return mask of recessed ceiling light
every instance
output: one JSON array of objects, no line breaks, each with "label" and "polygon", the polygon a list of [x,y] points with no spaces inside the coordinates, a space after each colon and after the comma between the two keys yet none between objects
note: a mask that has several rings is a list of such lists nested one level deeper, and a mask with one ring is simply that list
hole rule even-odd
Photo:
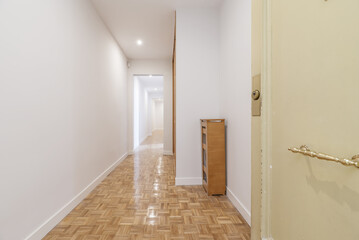
[{"label": "recessed ceiling light", "polygon": [[155,88],[155,91],[159,90],[157,89],[159,88]]},{"label": "recessed ceiling light", "polygon": [[141,46],[142,44],[143,46],[143,41],[139,39],[138,41],[137,39],[137,45]]},{"label": "recessed ceiling light", "polygon": [[150,78],[152,78],[152,75],[149,75]]}]

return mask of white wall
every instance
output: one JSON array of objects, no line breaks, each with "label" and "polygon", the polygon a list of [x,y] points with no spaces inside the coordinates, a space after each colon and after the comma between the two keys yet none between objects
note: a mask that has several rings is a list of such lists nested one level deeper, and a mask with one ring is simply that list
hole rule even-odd
[{"label": "white wall", "polygon": [[133,112],[133,146],[135,150],[140,144],[140,135],[139,131],[140,125],[140,95],[140,88],[141,88],[139,80],[136,76],[133,78],[134,84],[133,107],[134,111]]},{"label": "white wall", "polygon": [[137,74],[144,74],[163,75],[164,79],[164,87],[163,91],[164,105],[164,154],[173,154],[172,145],[172,65],[171,60],[130,60],[130,67],[128,70],[128,121],[129,124],[128,129],[128,136],[129,144],[128,151],[132,153],[134,148],[133,143],[133,90],[133,76]]},{"label": "white wall", "polygon": [[116,43],[97,18],[88,5],[90,1],[50,0],[37,0],[33,1],[17,0],[7,0],[0,3],[0,166],[0,190],[1,194],[0,215],[0,239],[13,240],[24,239],[34,233],[31,239],[39,239],[69,212],[106,174],[112,165],[127,153],[127,75],[126,59]]},{"label": "white wall", "polygon": [[140,145],[148,136],[148,94],[147,92],[142,84],[139,84],[139,139]]},{"label": "white wall", "polygon": [[239,210],[249,224],[250,222],[251,198],[251,1],[247,0],[225,0],[220,10],[220,74],[220,89],[221,95],[220,115],[227,119],[227,194],[231,200]]},{"label": "white wall", "polygon": [[201,137],[200,118],[219,118],[219,64],[219,16],[218,9],[213,8],[203,9],[177,9],[177,43],[176,47],[177,63],[176,82],[177,98],[176,102],[177,106],[177,119],[176,140],[177,144],[176,163],[176,185],[198,184],[202,184],[201,157]]},{"label": "white wall", "polygon": [[164,125],[163,118],[164,108],[164,104],[162,100],[154,100],[154,109],[153,107],[154,116],[153,129],[156,130],[162,130]]},{"label": "white wall", "polygon": [[250,224],[251,194],[251,92],[251,1],[245,0],[225,0],[219,9],[177,9],[177,130],[176,185],[188,185],[201,184],[201,150],[200,125],[199,118],[225,118],[227,126],[227,194],[231,200],[244,217]]},{"label": "white wall", "polygon": [[[148,94],[148,104],[149,102],[148,111],[149,115],[148,116],[148,131],[149,129],[148,135],[151,136],[153,131],[155,130],[155,117],[154,112],[155,114],[155,108],[154,104],[155,100],[162,99],[163,102],[163,93],[156,93],[152,92]],[[162,122],[164,116],[162,114]],[[163,125],[162,128],[163,130]]]}]

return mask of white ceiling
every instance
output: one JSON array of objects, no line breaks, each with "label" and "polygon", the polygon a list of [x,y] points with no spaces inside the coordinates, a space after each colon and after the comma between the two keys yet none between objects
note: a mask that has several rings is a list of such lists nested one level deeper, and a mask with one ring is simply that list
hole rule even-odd
[{"label": "white ceiling", "polygon": [[[217,7],[223,0],[92,0],[99,13],[106,23],[122,48],[124,52],[129,59],[171,59],[173,46],[175,14],[175,10],[179,8],[196,7]],[[135,42],[140,39],[143,41],[143,46],[138,46]]]},{"label": "white ceiling", "polygon": [[163,94],[163,84],[164,84],[163,80],[163,76],[151,76],[153,77],[147,76],[137,76],[139,82],[149,94]]}]

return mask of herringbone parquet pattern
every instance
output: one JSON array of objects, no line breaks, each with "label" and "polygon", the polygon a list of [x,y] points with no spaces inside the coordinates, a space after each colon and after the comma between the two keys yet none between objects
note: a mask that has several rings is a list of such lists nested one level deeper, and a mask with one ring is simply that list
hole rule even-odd
[{"label": "herringbone parquet pattern", "polygon": [[201,186],[174,187],[175,165],[173,157],[162,155],[161,133],[157,132],[154,136],[147,139],[140,147],[136,154],[127,158],[84,200],[47,235],[44,239],[48,240],[53,239],[82,239],[86,240],[97,239],[115,239],[122,240],[149,239],[154,240],[171,239],[175,240],[216,239],[227,239],[250,240],[250,228],[242,217],[225,196],[219,197],[208,197]]}]

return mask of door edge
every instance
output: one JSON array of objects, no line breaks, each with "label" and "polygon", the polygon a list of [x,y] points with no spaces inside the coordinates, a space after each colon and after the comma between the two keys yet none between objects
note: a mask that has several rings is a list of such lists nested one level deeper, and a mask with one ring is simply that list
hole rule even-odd
[{"label": "door edge", "polygon": [[262,239],[273,239],[271,236],[271,223],[270,219],[271,215],[270,206],[271,194],[272,190],[271,183],[271,166],[272,162],[271,157],[271,141],[272,137],[271,120],[271,70],[271,38],[272,28],[271,23],[272,19],[271,16],[271,8],[272,0],[262,0],[263,21],[262,23],[263,29],[262,44],[262,89],[263,97],[262,101],[261,138],[262,159],[261,160],[262,164],[261,183],[262,181],[261,210],[261,233]]}]

